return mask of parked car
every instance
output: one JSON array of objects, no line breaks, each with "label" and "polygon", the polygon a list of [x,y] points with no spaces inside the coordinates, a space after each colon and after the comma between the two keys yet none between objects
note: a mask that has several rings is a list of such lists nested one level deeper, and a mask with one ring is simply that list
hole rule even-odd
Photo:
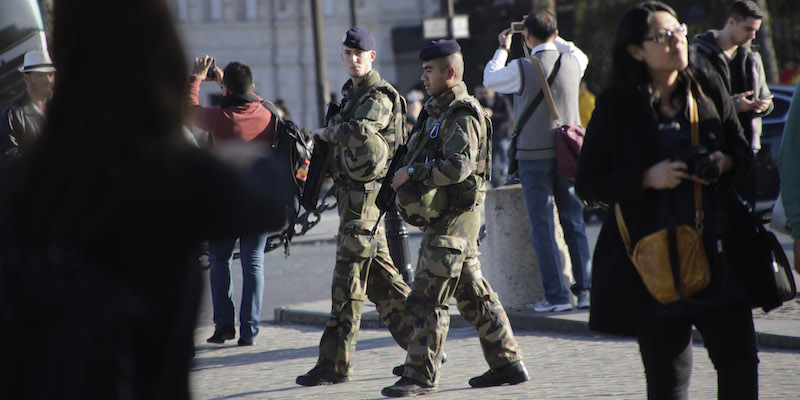
[{"label": "parked car", "polygon": [[770,114],[762,119],[761,149],[756,156],[757,190],[757,199],[762,200],[773,200],[778,196],[780,184],[777,161],[784,128],[795,86],[771,85],[770,90],[774,95],[773,99],[774,109]]}]

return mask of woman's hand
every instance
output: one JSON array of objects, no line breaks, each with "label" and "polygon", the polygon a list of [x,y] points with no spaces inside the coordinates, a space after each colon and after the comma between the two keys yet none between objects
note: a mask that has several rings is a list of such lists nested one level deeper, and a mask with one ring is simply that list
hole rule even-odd
[{"label": "woman's hand", "polygon": [[681,182],[682,179],[687,179],[691,176],[686,172],[688,167],[684,162],[678,161],[671,161],[667,159],[652,166],[645,171],[642,184],[643,188],[658,189],[656,190],[671,189],[677,187]]},{"label": "woman's hand", "polygon": [[[720,176],[733,168],[733,158],[719,151],[716,151],[708,155],[710,159],[715,162],[720,172]],[[695,182],[705,185],[709,185],[714,182],[707,181],[693,175],[691,175],[689,179]]]},{"label": "woman's hand", "polygon": [[716,163],[720,171],[720,175],[721,175],[729,171],[733,168],[733,158],[730,156],[719,151],[715,151],[709,155],[710,159]]}]

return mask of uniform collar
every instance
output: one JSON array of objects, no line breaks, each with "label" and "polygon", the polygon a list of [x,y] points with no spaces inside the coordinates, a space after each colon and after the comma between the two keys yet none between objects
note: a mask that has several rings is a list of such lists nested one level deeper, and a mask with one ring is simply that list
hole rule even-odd
[{"label": "uniform collar", "polygon": [[425,106],[425,108],[428,112],[430,116],[436,116],[445,112],[453,101],[466,97],[468,94],[466,84],[462,81],[435,98],[429,99]]},{"label": "uniform collar", "polygon": [[381,80],[379,73],[375,69],[371,69],[368,73],[362,80],[359,84],[353,84],[352,79],[348,79],[342,88],[342,92],[343,98],[348,98],[351,94],[356,93],[359,89],[365,85],[372,86],[377,82]]}]

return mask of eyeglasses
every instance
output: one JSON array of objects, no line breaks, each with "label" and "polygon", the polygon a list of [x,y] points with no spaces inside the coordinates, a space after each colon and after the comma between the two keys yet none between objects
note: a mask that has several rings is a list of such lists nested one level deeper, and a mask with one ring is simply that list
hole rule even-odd
[{"label": "eyeglasses", "polygon": [[659,33],[653,36],[643,39],[646,41],[652,41],[657,43],[662,44],[670,42],[673,38],[686,37],[687,33],[687,28],[686,24],[681,24],[677,29],[673,30],[667,30]]}]

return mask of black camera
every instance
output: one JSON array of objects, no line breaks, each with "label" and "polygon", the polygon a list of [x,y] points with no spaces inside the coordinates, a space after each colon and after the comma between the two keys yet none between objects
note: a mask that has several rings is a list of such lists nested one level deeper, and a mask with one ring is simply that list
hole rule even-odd
[{"label": "black camera", "polygon": [[215,63],[215,59],[211,58],[211,63],[207,72],[206,79],[207,80],[216,80]]},{"label": "black camera", "polygon": [[715,161],[710,158],[710,152],[703,146],[699,144],[677,150],[673,158],[676,161],[681,161],[687,164],[689,173],[709,182],[715,182],[719,179],[720,171]]}]

